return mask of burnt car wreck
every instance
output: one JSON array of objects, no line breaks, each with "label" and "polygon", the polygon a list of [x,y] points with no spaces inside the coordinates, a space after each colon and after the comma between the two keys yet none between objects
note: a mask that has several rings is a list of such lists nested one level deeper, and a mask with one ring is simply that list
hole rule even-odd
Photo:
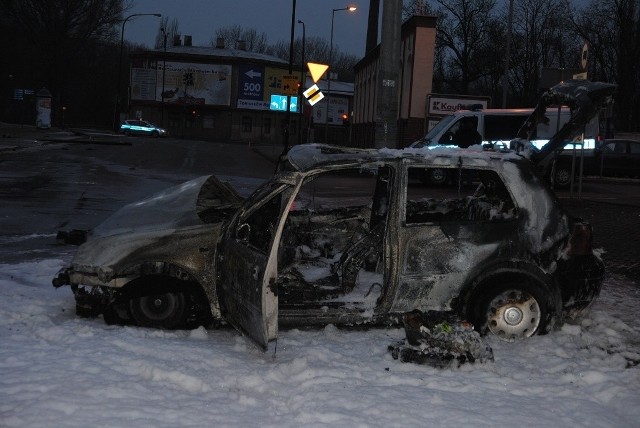
[{"label": "burnt car wreck", "polygon": [[[445,311],[468,321],[481,333],[492,333],[508,341],[545,333],[566,320],[582,315],[599,293],[605,268],[591,248],[591,226],[567,215],[536,170],[534,162],[516,153],[451,149],[417,150],[368,150],[315,145],[294,146],[287,155],[287,167],[243,200],[226,184],[212,176],[199,178],[123,208],[89,234],[87,241],[81,245],[70,266],[60,271],[52,283],[57,287],[69,284],[75,296],[78,315],[104,317],[105,321],[166,328],[181,328],[222,321],[230,323],[264,348],[278,336],[279,326],[322,325],[375,325],[402,324],[404,315],[413,311]],[[424,176],[430,168],[448,169],[457,179],[452,183],[435,185],[410,178]],[[603,105],[615,88],[609,84],[606,91],[599,89],[591,104]],[[574,127],[588,115],[577,115]]]}]

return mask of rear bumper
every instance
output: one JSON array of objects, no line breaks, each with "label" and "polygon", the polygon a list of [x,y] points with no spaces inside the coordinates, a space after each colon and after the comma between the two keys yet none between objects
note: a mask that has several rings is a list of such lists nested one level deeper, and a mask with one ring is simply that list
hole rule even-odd
[{"label": "rear bumper", "polygon": [[574,319],[584,315],[589,309],[592,304],[599,295],[601,290],[605,272],[605,265],[600,259],[593,255],[581,255],[572,257],[559,263],[559,280],[561,285],[563,306],[563,310],[565,318]]}]

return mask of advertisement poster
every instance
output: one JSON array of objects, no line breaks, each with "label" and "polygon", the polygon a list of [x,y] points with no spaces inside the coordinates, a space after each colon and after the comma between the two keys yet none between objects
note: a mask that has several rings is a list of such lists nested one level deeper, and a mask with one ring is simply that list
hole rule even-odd
[{"label": "advertisement poster", "polygon": [[170,62],[166,62],[166,70],[163,70],[164,62],[158,61],[155,82],[155,101],[162,101],[163,89],[163,76],[164,78],[164,101],[170,103],[184,104],[217,105],[229,106],[230,102],[231,88],[231,65],[201,64]]},{"label": "advertisement poster", "polygon": [[[283,85],[285,80],[288,75],[288,70],[277,68],[252,65],[244,65],[239,67],[238,79],[237,108],[260,110],[270,110],[272,100],[287,95]],[[282,110],[286,111],[286,107]]]}]

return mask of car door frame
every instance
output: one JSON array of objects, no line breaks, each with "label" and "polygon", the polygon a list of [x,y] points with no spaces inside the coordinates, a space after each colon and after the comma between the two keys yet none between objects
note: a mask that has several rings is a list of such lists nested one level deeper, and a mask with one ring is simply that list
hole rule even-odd
[{"label": "car door frame", "polygon": [[[269,184],[274,187],[247,202],[225,227],[219,253],[217,264],[219,269],[217,289],[221,308],[226,321],[246,336],[264,351],[268,350],[268,343],[278,338],[278,295],[274,284],[278,271],[278,250],[285,221],[301,182],[301,177],[287,180],[278,180]],[[277,197],[282,197],[272,235],[266,252],[255,247],[243,236],[246,219]]]}]

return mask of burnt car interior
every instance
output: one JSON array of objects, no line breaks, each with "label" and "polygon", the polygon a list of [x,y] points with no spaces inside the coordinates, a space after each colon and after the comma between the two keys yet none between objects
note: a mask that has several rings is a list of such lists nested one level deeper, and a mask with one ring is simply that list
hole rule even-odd
[{"label": "burnt car interior", "polygon": [[311,177],[302,184],[287,218],[281,241],[279,258],[278,295],[281,306],[316,303],[320,301],[330,306],[343,306],[347,303],[358,305],[377,297],[381,291],[384,273],[383,258],[383,246],[390,200],[392,169],[386,166],[375,169],[354,168],[319,174]]},{"label": "burnt car interior", "polygon": [[[278,262],[277,293],[281,309],[321,305],[327,308],[372,309],[385,291],[385,238],[391,207],[393,183],[398,172],[389,166],[377,166],[366,168],[354,168],[320,173],[309,178],[303,183],[289,211],[279,246]],[[474,224],[515,219],[517,211],[513,200],[500,176],[494,170],[454,168],[456,178],[441,186],[422,181],[408,182],[404,222],[405,227],[425,223]],[[267,253],[275,228],[268,219],[276,218],[286,197],[280,193],[245,220],[251,230],[250,244]],[[420,171],[415,176],[425,173]]]},{"label": "burnt car interior", "polygon": [[[407,187],[405,218],[406,225],[413,224],[435,222],[466,221],[485,221],[512,218],[515,213],[515,206],[503,181],[495,171],[487,170],[458,168],[453,180],[443,185],[436,185],[421,181],[411,182]],[[428,173],[428,168],[414,167],[409,169],[409,176],[421,177]]]}]

